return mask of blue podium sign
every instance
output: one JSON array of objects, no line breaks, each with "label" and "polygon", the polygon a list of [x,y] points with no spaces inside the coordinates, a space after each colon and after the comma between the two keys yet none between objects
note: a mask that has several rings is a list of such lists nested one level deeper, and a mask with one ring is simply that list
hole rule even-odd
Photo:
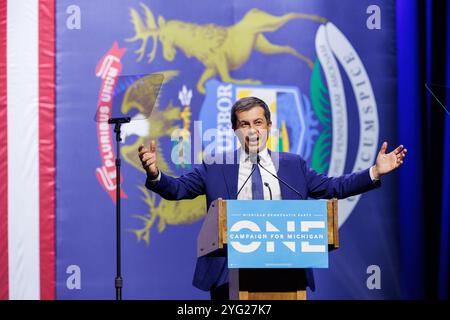
[{"label": "blue podium sign", "polygon": [[277,200],[273,201],[261,200],[227,200],[228,268],[328,268],[327,206],[327,200]]}]

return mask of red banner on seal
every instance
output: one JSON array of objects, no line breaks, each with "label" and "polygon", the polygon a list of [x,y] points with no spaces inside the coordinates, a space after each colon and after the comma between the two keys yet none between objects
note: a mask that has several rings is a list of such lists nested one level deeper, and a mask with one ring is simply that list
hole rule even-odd
[{"label": "red banner on seal", "polygon": [[[122,70],[122,66],[121,59],[127,48],[120,49],[116,41],[113,45],[103,57],[98,64],[96,68],[96,76],[102,79],[102,83],[100,88],[97,106],[97,133],[100,156],[102,161],[102,165],[96,169],[96,177],[101,185],[115,203],[116,199],[116,184],[117,178],[115,164],[115,156],[112,131],[112,127],[107,121],[111,117],[113,101],[113,95],[117,80]],[[121,188],[121,198],[128,198],[122,189]],[[123,183],[123,178],[121,175],[121,180]]]}]

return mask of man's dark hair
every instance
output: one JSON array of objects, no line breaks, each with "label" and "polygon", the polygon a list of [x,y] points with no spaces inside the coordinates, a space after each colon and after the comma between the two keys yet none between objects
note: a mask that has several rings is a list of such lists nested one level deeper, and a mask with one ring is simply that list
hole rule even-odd
[{"label": "man's dark hair", "polygon": [[262,107],[264,110],[264,115],[267,122],[267,123],[271,123],[270,117],[271,117],[269,108],[268,107],[266,103],[262,100],[258,98],[254,97],[246,97],[240,99],[236,101],[231,110],[231,121],[233,130],[236,130],[237,126],[237,118],[236,113],[243,111],[247,111],[255,107]]}]

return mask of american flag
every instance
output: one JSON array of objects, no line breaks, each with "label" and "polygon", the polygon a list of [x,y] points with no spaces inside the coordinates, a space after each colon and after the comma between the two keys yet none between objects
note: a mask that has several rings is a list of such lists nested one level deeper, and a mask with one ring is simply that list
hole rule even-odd
[{"label": "american flag", "polygon": [[0,0],[0,299],[55,299],[55,93],[55,0]]}]

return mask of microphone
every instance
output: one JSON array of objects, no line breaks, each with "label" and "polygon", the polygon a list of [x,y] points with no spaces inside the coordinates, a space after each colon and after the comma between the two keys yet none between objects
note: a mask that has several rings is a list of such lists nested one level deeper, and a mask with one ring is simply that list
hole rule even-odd
[{"label": "microphone", "polygon": [[[295,189],[282,179],[280,178],[276,175],[272,173],[263,166],[261,164],[259,160],[260,160],[258,155],[257,161],[258,165],[267,172],[274,177],[279,181],[282,183],[297,194],[300,198],[301,199],[303,200],[303,196]],[[268,187],[268,183],[266,186]],[[269,189],[270,191],[270,188]],[[272,199],[272,196],[271,197]]]},{"label": "microphone", "polygon": [[270,186],[267,182],[264,182],[264,186],[266,186],[268,188],[270,196],[270,200],[272,200],[272,192]]},{"label": "microphone", "polygon": [[[239,190],[236,195],[236,200],[238,197],[238,196],[247,182],[250,178],[254,172],[257,167],[256,165],[255,165],[252,170],[250,174],[245,181]],[[259,155],[257,155],[257,161],[259,164]]]}]

